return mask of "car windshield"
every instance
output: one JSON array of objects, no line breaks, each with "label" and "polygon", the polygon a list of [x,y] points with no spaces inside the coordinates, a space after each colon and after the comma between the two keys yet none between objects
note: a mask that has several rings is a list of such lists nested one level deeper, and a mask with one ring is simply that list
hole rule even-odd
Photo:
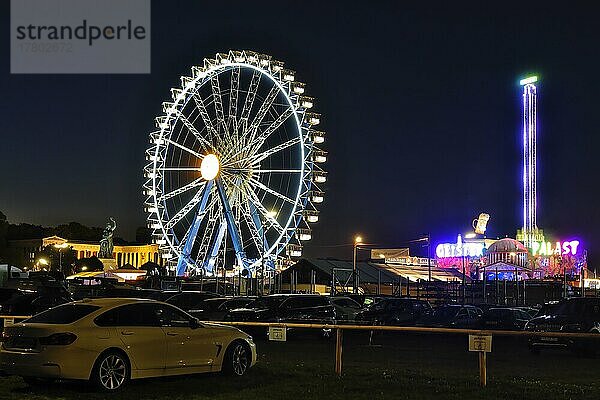
[{"label": "car windshield", "polygon": [[57,307],[51,308],[22,322],[27,323],[62,324],[69,324],[79,320],[80,319],[100,308],[99,306],[84,304],[66,304]]},{"label": "car windshield", "polygon": [[208,311],[214,311],[218,310],[219,307],[229,299],[207,299],[197,305],[197,307],[203,310]]},{"label": "car windshield", "polygon": [[288,297],[280,296],[266,296],[268,297],[263,297],[255,300],[250,303],[245,307],[249,308],[270,308],[275,307],[282,303]]}]

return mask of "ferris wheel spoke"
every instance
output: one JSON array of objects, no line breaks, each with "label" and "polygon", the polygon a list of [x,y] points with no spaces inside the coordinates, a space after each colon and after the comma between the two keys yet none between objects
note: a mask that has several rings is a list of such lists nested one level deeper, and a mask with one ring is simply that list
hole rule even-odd
[{"label": "ferris wheel spoke", "polygon": [[253,169],[252,171],[255,173],[261,174],[270,173],[301,173],[304,171],[301,169]]},{"label": "ferris wheel spoke", "polygon": [[229,116],[228,114],[229,124],[234,133],[237,131],[237,123],[236,119],[237,115],[237,108],[239,89],[240,67],[236,67],[231,70],[230,91]]},{"label": "ferris wheel spoke", "polygon": [[193,171],[200,172],[202,168],[198,167],[182,167],[168,166],[166,167],[160,168],[164,171],[177,171],[181,172],[186,171]]},{"label": "ferris wheel spoke", "polygon": [[275,99],[280,90],[277,85],[273,85],[268,94],[262,103],[259,109],[250,126],[247,130],[247,133],[249,133],[249,142],[252,142],[258,129],[264,118],[267,113],[272,106]]},{"label": "ferris wheel spoke", "polygon": [[249,144],[249,146],[252,150],[252,153],[255,154],[261,148],[264,143],[272,133],[276,131],[288,118],[294,114],[294,109],[291,107],[287,107],[284,112],[279,115],[275,121],[274,121]]},{"label": "ferris wheel spoke", "polygon": [[213,99],[217,120],[217,133],[222,128],[224,132],[224,136],[228,136],[228,130],[225,121],[220,87],[218,75],[217,73],[210,78]]},{"label": "ferris wheel spoke", "polygon": [[204,155],[201,154],[185,146],[170,139],[165,139],[166,142],[185,151],[190,154],[200,159],[204,159]]},{"label": "ferris wheel spoke", "polygon": [[284,229],[279,223],[276,219],[269,215],[270,214],[267,209],[266,209],[253,191],[248,191],[248,198],[254,205],[257,209],[270,224],[269,228],[266,228],[265,231],[267,231],[270,227],[274,227],[279,233],[283,233]]},{"label": "ferris wheel spoke", "polygon": [[295,204],[295,201],[284,195],[271,188],[270,188],[254,178],[250,178],[250,184],[261,189],[266,192],[283,200],[291,204]]},{"label": "ferris wheel spoke", "polygon": [[208,151],[212,151],[213,147],[211,143],[206,140],[184,114],[180,111],[176,111],[176,114],[181,121],[182,121],[185,126],[196,138],[205,148]]},{"label": "ferris wheel spoke", "polygon": [[179,222],[201,201],[204,190],[199,190],[186,205],[171,218],[164,226],[165,230],[169,230],[173,228]]},{"label": "ferris wheel spoke", "polygon": [[257,92],[260,81],[262,75],[260,71],[257,70],[253,70],[251,81],[249,85],[248,90],[242,111],[241,116],[241,120],[243,123],[247,123]]},{"label": "ferris wheel spoke", "polygon": [[161,196],[157,198],[157,202],[162,202],[183,193],[193,188],[199,187],[204,185],[206,181],[202,177],[198,177],[198,178],[191,182],[183,186]]},{"label": "ferris wheel spoke", "polygon": [[297,136],[285,142],[267,150],[261,153],[258,153],[251,157],[251,163],[254,164],[260,163],[260,162],[274,154],[285,149],[301,142],[300,138],[301,137]]},{"label": "ferris wheel spoke", "polygon": [[211,138],[216,138],[218,135],[216,130],[212,123],[211,119],[207,111],[203,100],[196,90],[192,95],[194,102],[204,124]]}]

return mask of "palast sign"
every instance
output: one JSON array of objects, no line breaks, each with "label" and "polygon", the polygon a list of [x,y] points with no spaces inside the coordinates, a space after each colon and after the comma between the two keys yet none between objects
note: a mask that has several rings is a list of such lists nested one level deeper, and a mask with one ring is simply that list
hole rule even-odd
[{"label": "palast sign", "polygon": [[535,256],[539,255],[541,256],[564,255],[575,255],[578,253],[580,242],[577,240],[572,240],[570,241],[564,241],[562,242],[558,241],[553,243],[551,242],[532,242],[530,249],[532,255]]}]

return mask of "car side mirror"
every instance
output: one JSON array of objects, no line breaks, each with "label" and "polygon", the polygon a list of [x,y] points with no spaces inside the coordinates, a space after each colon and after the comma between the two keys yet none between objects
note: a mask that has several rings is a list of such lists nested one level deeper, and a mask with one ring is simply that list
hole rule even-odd
[{"label": "car side mirror", "polygon": [[190,325],[189,325],[191,329],[196,329],[201,327],[202,326],[200,322],[197,318],[194,318],[190,320]]}]

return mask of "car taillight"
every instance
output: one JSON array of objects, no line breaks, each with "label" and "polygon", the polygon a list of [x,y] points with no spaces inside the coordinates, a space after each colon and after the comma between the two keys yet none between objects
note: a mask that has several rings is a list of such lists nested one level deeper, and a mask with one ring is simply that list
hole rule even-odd
[{"label": "car taillight", "polygon": [[45,337],[39,338],[40,345],[69,345],[73,343],[77,338],[76,334],[70,333],[58,333]]}]

